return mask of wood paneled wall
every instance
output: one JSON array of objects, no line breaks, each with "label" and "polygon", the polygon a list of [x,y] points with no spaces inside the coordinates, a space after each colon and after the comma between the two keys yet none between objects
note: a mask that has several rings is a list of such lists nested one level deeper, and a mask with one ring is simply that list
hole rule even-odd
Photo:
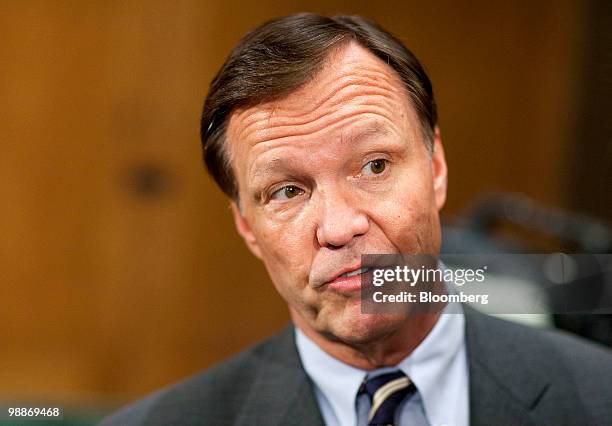
[{"label": "wood paneled wall", "polygon": [[244,32],[265,19],[299,10],[358,13],[376,19],[405,40],[425,64],[434,82],[450,170],[450,190],[447,213],[453,214],[484,190],[497,189],[523,192],[545,202],[563,205],[566,201],[564,172],[570,141],[566,135],[572,124],[573,77],[578,55],[574,47],[581,34],[581,9],[568,1],[514,2],[320,1],[275,2],[271,1],[4,1],[0,3],[0,122],[2,130],[0,153],[0,257],[0,398],[45,399],[76,403],[130,399],[206,367],[281,327],[287,320],[286,309],[269,282],[262,266],[250,256],[233,230],[227,202],[202,170],[197,121],[208,84],[227,52]]}]

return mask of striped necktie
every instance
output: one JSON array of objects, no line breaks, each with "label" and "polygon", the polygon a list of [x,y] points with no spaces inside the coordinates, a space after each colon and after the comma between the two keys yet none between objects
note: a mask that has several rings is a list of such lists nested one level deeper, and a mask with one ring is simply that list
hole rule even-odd
[{"label": "striped necktie", "polygon": [[402,371],[398,371],[380,375],[369,379],[363,383],[359,393],[367,393],[371,402],[371,407],[368,417],[368,426],[391,426],[395,425],[395,413],[398,407],[407,395],[414,393],[415,387],[407,376]]}]

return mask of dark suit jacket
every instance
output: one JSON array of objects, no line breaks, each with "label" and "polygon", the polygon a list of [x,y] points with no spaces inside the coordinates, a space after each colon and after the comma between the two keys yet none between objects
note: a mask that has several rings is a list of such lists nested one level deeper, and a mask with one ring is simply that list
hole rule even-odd
[{"label": "dark suit jacket", "polygon": [[[563,333],[533,329],[480,314],[468,308],[466,315],[466,335],[469,367],[470,425],[504,426],[512,425],[612,425],[612,352]],[[294,342],[293,327],[287,327],[284,331],[214,368],[152,395],[120,411],[103,421],[100,425],[229,425],[252,426],[257,425],[302,426],[323,425],[311,383],[303,370]]]}]

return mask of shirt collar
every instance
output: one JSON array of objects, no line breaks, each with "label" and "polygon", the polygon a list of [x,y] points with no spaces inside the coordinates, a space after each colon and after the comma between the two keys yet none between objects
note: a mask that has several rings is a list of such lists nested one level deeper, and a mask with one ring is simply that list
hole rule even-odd
[{"label": "shirt collar", "polygon": [[339,416],[347,416],[345,424],[356,424],[356,415],[355,408],[357,393],[367,371],[361,370],[344,363],[333,357],[324,351],[300,330],[296,326],[296,343],[305,371],[330,404],[334,413]]},{"label": "shirt collar", "polygon": [[467,392],[467,365],[465,361],[465,319],[460,304],[451,303],[446,306],[435,326],[417,348],[396,366],[407,375],[408,375],[418,390],[423,402],[426,415],[430,424],[435,425],[449,423],[449,413],[452,421],[454,415],[449,412],[450,406],[449,402],[458,400],[458,394]]},{"label": "shirt collar", "polygon": [[[425,413],[430,424],[441,424],[448,420],[448,401],[453,401],[459,392],[465,392],[467,388],[467,365],[463,365],[460,354],[465,354],[465,321],[460,304],[448,304],[442,312],[438,320],[430,332],[414,351],[399,363],[396,367],[408,375],[417,388],[423,401]],[[305,371],[330,404],[335,413],[349,416],[346,424],[356,424],[355,402],[358,390],[366,375],[378,375],[378,370],[369,372],[352,367],[326,353],[300,330],[296,326],[296,343]],[[379,371],[389,371],[389,367]]]}]

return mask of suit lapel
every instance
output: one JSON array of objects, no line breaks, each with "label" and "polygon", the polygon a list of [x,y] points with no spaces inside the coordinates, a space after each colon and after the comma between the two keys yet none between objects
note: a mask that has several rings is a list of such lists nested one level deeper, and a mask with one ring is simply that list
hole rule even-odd
[{"label": "suit lapel", "polygon": [[475,426],[487,426],[495,424],[500,425],[534,425],[525,406],[520,403],[509,390],[500,385],[497,379],[486,370],[485,367],[476,362],[470,361],[470,425]]},{"label": "suit lapel", "polygon": [[311,384],[301,364],[294,341],[294,331],[292,326],[288,326],[265,350],[258,354],[255,364],[260,367],[236,422],[239,426],[266,425],[309,426],[324,425],[314,394]]},{"label": "suit lapel", "polygon": [[500,335],[500,329],[495,326],[496,319],[489,318],[467,307],[463,307],[466,313],[466,336],[469,370],[470,402],[470,424],[474,426],[496,424],[533,425],[534,421],[531,413],[547,390],[549,385],[547,377],[542,374],[538,364],[535,359],[525,359],[521,348],[514,344],[512,335]]}]

